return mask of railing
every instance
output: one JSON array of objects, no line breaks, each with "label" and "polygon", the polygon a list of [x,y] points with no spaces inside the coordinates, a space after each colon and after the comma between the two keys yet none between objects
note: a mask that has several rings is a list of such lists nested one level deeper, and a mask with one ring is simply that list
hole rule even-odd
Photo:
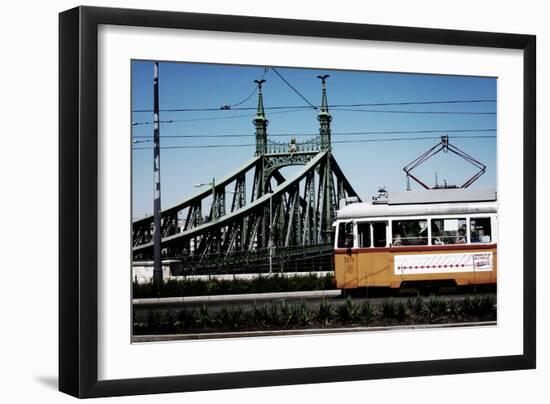
[{"label": "railing", "polygon": [[288,153],[311,152],[319,151],[321,147],[320,142],[320,135],[302,142],[296,142],[294,138],[289,142],[280,142],[268,140],[267,145],[267,153],[270,154]]},{"label": "railing", "polygon": [[269,262],[269,248],[259,249],[251,252],[241,251],[236,251],[226,256],[222,254],[212,254],[180,257],[181,264],[172,266],[176,269],[174,275],[228,274],[249,273],[267,273],[271,271],[275,273],[333,271],[333,245],[328,243],[313,245],[274,248],[271,259],[271,266]]}]

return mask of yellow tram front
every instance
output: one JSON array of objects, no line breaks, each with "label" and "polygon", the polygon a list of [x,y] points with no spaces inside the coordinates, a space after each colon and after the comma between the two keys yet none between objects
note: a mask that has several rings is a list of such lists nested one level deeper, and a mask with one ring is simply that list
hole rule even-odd
[{"label": "yellow tram front", "polygon": [[497,256],[497,203],[495,188],[479,188],[474,189],[435,189],[384,194],[382,198],[373,198],[372,203],[354,203],[339,209],[335,225],[336,229],[334,263],[337,287],[344,289],[372,286],[398,288],[403,286],[427,283],[451,284],[457,286],[496,284]]}]

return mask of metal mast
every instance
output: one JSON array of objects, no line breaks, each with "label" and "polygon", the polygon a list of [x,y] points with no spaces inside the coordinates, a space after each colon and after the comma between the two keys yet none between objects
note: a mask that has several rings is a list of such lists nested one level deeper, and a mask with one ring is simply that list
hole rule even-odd
[{"label": "metal mast", "polygon": [[335,206],[336,202],[333,195],[334,191],[334,184],[331,166],[331,132],[330,123],[332,118],[329,112],[326,89],[326,80],[330,75],[321,75],[317,76],[322,82],[322,99],[320,109],[318,115],[318,120],[320,123],[320,150],[326,152],[326,159],[320,169],[321,179],[321,185],[322,195],[320,195],[319,201],[321,208],[321,222],[319,228],[319,241],[332,242],[333,238],[333,230],[332,226],[335,216]]},{"label": "metal mast", "polygon": [[[258,100],[256,116],[253,121],[256,129],[256,156],[264,156],[267,152],[267,131],[268,121],[265,116],[263,100],[262,85],[267,80],[261,79],[253,81],[258,84]],[[272,230],[271,213],[264,212],[261,227],[262,231],[257,238],[258,245],[270,248],[270,255],[272,246]],[[267,190],[266,178],[264,178],[265,159],[262,157],[261,161],[258,166],[255,175],[253,191],[253,197],[258,198],[262,196]],[[270,270],[271,273],[271,265]]]},{"label": "metal mast", "polygon": [[262,79],[260,80],[254,80],[254,82],[258,84],[258,101],[257,112],[253,122],[256,128],[256,156],[265,154],[267,151],[267,129],[268,121],[265,116],[263,101],[262,84],[267,81]]},{"label": "metal mast", "polygon": [[158,284],[162,283],[163,279],[161,255],[161,197],[160,174],[160,139],[159,116],[159,69],[158,62],[154,62],[154,126],[153,124],[154,132],[154,204],[154,261],[153,278],[155,283]]},{"label": "metal mast", "polygon": [[331,150],[331,136],[330,123],[332,118],[329,112],[327,99],[326,88],[326,79],[331,76],[327,75],[317,76],[322,82],[322,100],[318,117],[320,124],[320,134],[321,150]]}]

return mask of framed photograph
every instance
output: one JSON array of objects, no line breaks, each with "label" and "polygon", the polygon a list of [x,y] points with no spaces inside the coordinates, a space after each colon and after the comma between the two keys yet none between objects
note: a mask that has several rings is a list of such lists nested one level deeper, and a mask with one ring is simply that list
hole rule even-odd
[{"label": "framed photograph", "polygon": [[536,366],[535,79],[536,37],[525,35],[174,12],[80,7],[60,13],[60,147],[59,390],[81,398],[526,369]]}]

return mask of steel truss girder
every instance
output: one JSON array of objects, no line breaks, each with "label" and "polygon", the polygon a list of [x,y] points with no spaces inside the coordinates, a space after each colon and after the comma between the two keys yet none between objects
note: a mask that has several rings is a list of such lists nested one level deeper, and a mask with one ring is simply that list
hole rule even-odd
[{"label": "steel truss girder", "polygon": [[[228,261],[233,254],[257,254],[261,251],[267,252],[269,238],[272,237],[276,253],[300,246],[315,246],[332,242],[332,225],[336,212],[338,200],[342,197],[357,195],[343,174],[329,150],[298,160],[293,156],[277,156],[275,163],[279,167],[271,172],[268,178],[264,179],[266,166],[272,167],[270,160],[275,156],[264,156],[255,162],[253,191],[249,203],[246,198],[246,169],[234,176],[235,186],[230,211],[225,211],[225,200],[220,197],[227,184],[216,188],[216,195],[210,217],[205,220],[201,215],[202,199],[196,200],[189,207],[184,225],[179,232],[167,232],[162,241],[163,247],[170,257],[200,257],[201,262],[214,255],[219,257],[220,262]],[[287,179],[279,172],[280,168],[287,165],[300,164],[307,162],[296,174]],[[149,255],[152,250],[152,243],[147,243],[134,246],[134,255],[144,257]],[[270,178],[274,178],[277,184],[271,191]],[[170,211],[165,217],[174,220],[174,212]]]}]

